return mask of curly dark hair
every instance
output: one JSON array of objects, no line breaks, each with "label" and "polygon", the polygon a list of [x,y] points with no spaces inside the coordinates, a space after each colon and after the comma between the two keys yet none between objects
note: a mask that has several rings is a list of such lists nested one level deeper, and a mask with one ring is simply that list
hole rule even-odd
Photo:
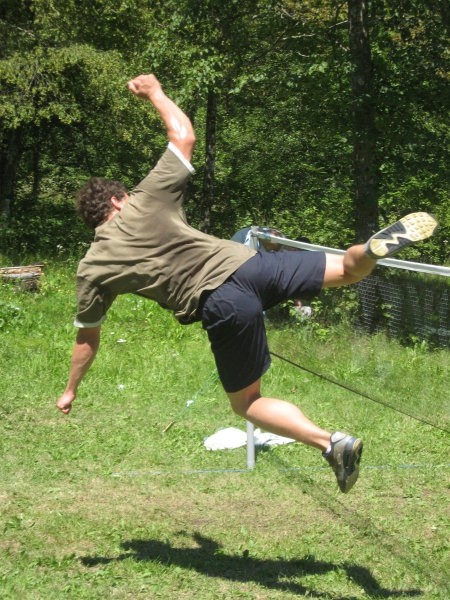
[{"label": "curly dark hair", "polygon": [[121,200],[128,192],[126,187],[120,182],[98,177],[93,177],[79,190],[76,199],[76,209],[78,214],[89,228],[93,229],[105,222],[112,209],[111,197],[114,196]]}]

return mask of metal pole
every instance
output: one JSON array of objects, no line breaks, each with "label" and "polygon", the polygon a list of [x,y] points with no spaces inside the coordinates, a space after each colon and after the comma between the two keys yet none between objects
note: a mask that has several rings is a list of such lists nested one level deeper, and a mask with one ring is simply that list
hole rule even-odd
[{"label": "metal pole", "polygon": [[[254,425],[247,420],[247,468],[252,470],[255,466],[256,459],[254,435]],[[251,233],[249,242],[249,246],[257,250],[258,248],[258,240],[255,234],[259,231],[257,226],[251,226]]]},{"label": "metal pole", "polygon": [[255,465],[255,454],[254,431],[254,425],[247,420],[247,469],[253,469]]}]

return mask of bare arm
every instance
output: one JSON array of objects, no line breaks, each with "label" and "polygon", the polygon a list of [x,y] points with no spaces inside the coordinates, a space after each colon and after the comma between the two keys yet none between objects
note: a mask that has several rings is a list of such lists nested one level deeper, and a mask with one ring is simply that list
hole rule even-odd
[{"label": "bare arm", "polygon": [[63,413],[67,414],[70,412],[72,403],[75,399],[78,386],[89,369],[94,360],[98,350],[100,341],[100,327],[88,328],[79,329],[77,335],[72,355],[72,359],[68,382],[65,391],[57,401],[56,405]]},{"label": "bare arm", "polygon": [[161,116],[166,128],[169,141],[173,143],[181,152],[186,159],[190,161],[192,157],[195,141],[195,134],[190,120],[184,112],[169,98],[165,94],[157,78],[152,74],[141,75],[128,82],[128,89],[135,95],[139,97],[150,101]]}]

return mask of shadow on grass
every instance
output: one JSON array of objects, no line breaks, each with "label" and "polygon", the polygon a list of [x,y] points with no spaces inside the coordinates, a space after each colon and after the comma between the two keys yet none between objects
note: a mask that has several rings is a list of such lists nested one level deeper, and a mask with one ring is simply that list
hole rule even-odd
[{"label": "shadow on grass", "polygon": [[[330,598],[329,594],[308,588],[292,580],[311,575],[322,575],[335,571],[344,571],[348,579],[364,590],[364,592],[374,598],[415,597],[422,595],[422,590],[390,590],[382,587],[367,568],[354,564],[325,562],[317,560],[311,555],[299,560],[286,560],[280,559],[268,560],[253,558],[244,553],[243,555],[228,555],[221,552],[220,546],[217,542],[198,533],[193,533],[193,539],[198,544],[198,548],[179,548],[157,540],[132,540],[123,542],[122,546],[126,553],[113,557],[89,556],[81,558],[82,565],[93,567],[129,559],[137,561],[151,561],[194,570],[207,576],[245,583],[254,582],[267,588],[315,598]],[[338,600],[357,600],[358,596],[342,596]]]}]

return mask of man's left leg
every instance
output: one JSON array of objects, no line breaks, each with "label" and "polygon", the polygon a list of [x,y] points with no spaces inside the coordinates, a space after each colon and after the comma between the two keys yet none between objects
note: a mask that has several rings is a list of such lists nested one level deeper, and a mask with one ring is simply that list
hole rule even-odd
[{"label": "man's left leg", "polygon": [[342,255],[326,254],[326,263],[323,283],[323,287],[338,287],[356,283],[371,273],[376,265],[377,261],[369,257],[365,253],[365,245],[353,245]]},{"label": "man's left leg", "polygon": [[262,396],[260,390],[260,379],[248,386],[238,391],[227,394],[234,412],[266,431],[294,439],[299,442],[318,448],[329,463],[335,473],[340,490],[344,493],[348,492],[356,482],[359,474],[359,465],[363,446],[362,440],[340,432],[330,433],[322,429],[308,419],[298,407],[291,403],[283,400]]},{"label": "man's left leg", "polygon": [[276,434],[291,438],[324,451],[329,447],[330,434],[317,426],[302,413],[298,407],[286,401],[262,396],[260,390],[260,380],[257,381],[237,392],[227,393],[231,405],[235,413],[245,418],[258,427]]},{"label": "man's left leg", "polygon": [[435,233],[438,226],[436,219],[430,214],[423,212],[418,212],[407,215],[391,225],[374,234],[364,245],[356,245],[349,248],[344,255],[326,255],[326,266],[323,287],[337,287],[354,283],[359,281],[370,274],[375,266],[378,259],[387,258],[395,255],[404,248],[416,243],[427,239]]}]

